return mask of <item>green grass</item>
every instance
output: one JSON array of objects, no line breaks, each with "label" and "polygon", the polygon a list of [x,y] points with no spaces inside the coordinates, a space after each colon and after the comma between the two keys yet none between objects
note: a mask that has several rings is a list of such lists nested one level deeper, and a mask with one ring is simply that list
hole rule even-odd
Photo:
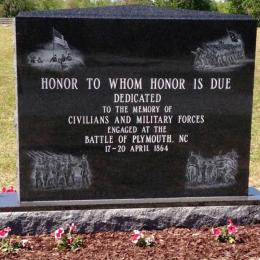
[{"label": "green grass", "polygon": [[15,108],[15,92],[13,60],[14,55],[13,40],[13,32],[11,27],[9,25],[8,27],[0,26],[0,48],[1,52],[0,65],[0,187],[7,185],[16,185],[16,154],[17,156],[16,147],[16,134],[14,122]]},{"label": "green grass", "polygon": [[[16,146],[16,134],[14,121],[15,109],[15,89],[14,80],[13,57],[14,53],[13,42],[13,32],[11,27],[6,27],[0,26],[0,48],[1,52],[0,65],[0,187],[7,185],[16,185],[16,159],[17,155]],[[252,127],[251,157],[250,166],[250,185],[255,186],[260,188],[260,29],[258,29],[257,49],[256,66],[256,74],[254,92],[253,120]]]},{"label": "green grass", "polygon": [[253,109],[253,114],[252,131],[251,148],[250,169],[250,185],[253,186],[260,188],[260,28],[258,28],[258,34],[256,48],[256,59],[255,80],[254,92]]}]

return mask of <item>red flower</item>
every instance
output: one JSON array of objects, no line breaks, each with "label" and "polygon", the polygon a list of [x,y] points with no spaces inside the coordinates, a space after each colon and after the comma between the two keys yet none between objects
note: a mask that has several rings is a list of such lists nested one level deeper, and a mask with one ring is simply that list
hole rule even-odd
[{"label": "red flower", "polygon": [[237,228],[230,219],[228,222],[229,224],[227,226],[228,232],[229,234],[233,234],[237,233]]},{"label": "red flower", "polygon": [[8,233],[4,230],[0,230],[0,238],[2,239],[7,237],[8,235]]},{"label": "red flower", "polygon": [[16,192],[16,191],[13,186],[10,186],[7,190],[7,192]]},{"label": "red flower", "polygon": [[11,187],[3,187],[2,190],[3,193],[16,192],[16,191],[13,186],[9,186]]},{"label": "red flower", "polygon": [[219,237],[221,234],[221,229],[219,228],[212,228],[212,233],[215,237]]},{"label": "red flower", "polygon": [[60,228],[56,230],[54,234],[55,235],[55,239],[61,239],[61,238],[64,233],[64,229],[62,228]]},{"label": "red flower", "polygon": [[8,236],[10,231],[11,231],[11,228],[7,227],[7,228],[2,229],[4,230],[0,230],[0,238],[3,239],[7,237]]}]

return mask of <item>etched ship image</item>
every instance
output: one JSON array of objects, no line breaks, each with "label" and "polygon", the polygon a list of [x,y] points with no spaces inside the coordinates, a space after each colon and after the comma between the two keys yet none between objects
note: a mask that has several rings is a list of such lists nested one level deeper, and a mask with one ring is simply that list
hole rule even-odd
[{"label": "etched ship image", "polygon": [[68,43],[60,32],[53,27],[52,30],[52,41],[46,44],[40,49],[31,53],[27,56],[27,60],[29,65],[36,68],[41,70],[60,71],[67,71],[71,69],[76,66],[83,66],[84,64],[83,60],[79,51],[70,47]]},{"label": "etched ship image", "polygon": [[192,187],[196,188],[200,187],[204,188],[211,187],[221,187],[230,186],[236,183],[236,177],[238,170],[238,156],[237,151],[233,150],[225,154],[220,154],[216,155],[211,158],[204,158],[202,155],[191,152],[187,161],[186,168],[186,175],[185,173],[186,181],[186,186],[192,188]]},{"label": "etched ship image", "polygon": [[195,55],[194,64],[194,68],[197,70],[208,70],[216,68],[228,68],[240,66],[246,59],[243,40],[241,36],[237,32],[227,30],[227,34],[224,38],[211,42],[202,44],[202,47],[198,47],[196,50],[191,52]]},{"label": "etched ship image", "polygon": [[52,191],[60,190],[87,189],[91,186],[92,182],[92,174],[86,154],[84,154],[81,156],[75,156],[68,154],[58,154],[50,152],[44,151],[31,151],[26,154],[31,158],[31,176],[32,189],[40,191],[54,190]]}]

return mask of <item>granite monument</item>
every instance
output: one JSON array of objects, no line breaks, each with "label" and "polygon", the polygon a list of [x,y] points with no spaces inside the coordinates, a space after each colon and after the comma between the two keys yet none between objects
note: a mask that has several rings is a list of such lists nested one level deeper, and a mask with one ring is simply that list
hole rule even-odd
[{"label": "granite monument", "polygon": [[136,199],[150,198],[197,197],[247,195],[248,187],[253,86],[256,32],[256,21],[249,16],[178,10],[139,6],[120,6],[76,10],[21,12],[16,20],[17,73],[20,201]]}]

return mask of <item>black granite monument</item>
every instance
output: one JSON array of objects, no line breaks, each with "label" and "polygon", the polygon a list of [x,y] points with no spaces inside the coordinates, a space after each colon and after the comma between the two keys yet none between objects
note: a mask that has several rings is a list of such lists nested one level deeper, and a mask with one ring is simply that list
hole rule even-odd
[{"label": "black granite monument", "polygon": [[253,85],[256,33],[256,21],[249,16],[166,9],[140,6],[121,6],[89,9],[21,13],[16,19],[19,149],[20,201],[29,201],[124,199],[155,198],[226,196],[247,195],[248,185]]}]

